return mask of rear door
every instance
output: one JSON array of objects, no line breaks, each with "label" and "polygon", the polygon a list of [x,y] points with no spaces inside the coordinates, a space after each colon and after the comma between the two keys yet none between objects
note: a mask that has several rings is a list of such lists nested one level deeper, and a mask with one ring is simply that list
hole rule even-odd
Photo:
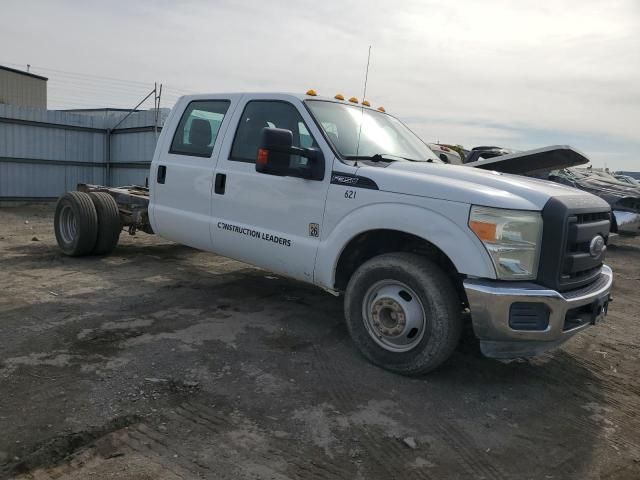
[{"label": "rear door", "polygon": [[[306,281],[312,281],[316,253],[318,246],[333,156],[309,114],[299,100],[285,96],[252,95],[242,101],[236,110],[231,126],[225,137],[216,171],[218,185],[224,183],[224,188],[218,188],[212,198],[212,236],[216,252],[266,269]],[[313,180],[290,176],[276,176],[255,172],[255,161],[262,131],[266,127],[282,128],[293,131],[293,146],[322,149],[325,165],[323,180]],[[305,158],[292,156],[291,162],[307,162]]]},{"label": "rear door", "polygon": [[163,136],[163,143],[157,147],[160,151],[156,156],[152,170],[153,206],[153,226],[158,234],[171,240],[200,249],[211,250],[210,224],[212,187],[214,172],[223,137],[239,96],[229,95],[192,99],[183,99],[174,108],[182,113],[171,120],[164,128],[168,128],[171,133]]}]

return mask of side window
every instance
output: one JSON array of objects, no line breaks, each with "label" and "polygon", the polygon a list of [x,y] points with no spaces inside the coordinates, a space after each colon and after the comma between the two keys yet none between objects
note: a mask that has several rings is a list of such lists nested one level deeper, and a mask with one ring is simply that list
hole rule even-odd
[{"label": "side window", "polygon": [[298,130],[300,138],[300,147],[307,148],[313,148],[315,145],[313,138],[303,122],[298,122]]},{"label": "side window", "polygon": [[327,122],[322,122],[322,126],[332,144],[342,152],[342,148],[340,144],[340,140],[337,126],[335,123]]},{"label": "side window", "polygon": [[[317,145],[307,128],[297,109],[291,104],[279,101],[257,101],[247,103],[239,123],[231,150],[230,159],[232,160],[255,163],[263,128],[280,128],[291,130],[293,134],[293,146],[307,148],[317,147]],[[292,164],[306,162],[306,160],[297,156],[292,156]]]},{"label": "side window", "polygon": [[185,110],[175,132],[169,153],[194,156],[210,157],[222,122],[230,104],[228,100],[207,100],[205,101],[192,101]]}]

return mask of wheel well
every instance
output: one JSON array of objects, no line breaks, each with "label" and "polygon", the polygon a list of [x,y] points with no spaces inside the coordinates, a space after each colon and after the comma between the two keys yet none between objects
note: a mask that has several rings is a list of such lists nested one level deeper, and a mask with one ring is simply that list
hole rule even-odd
[{"label": "wheel well", "polygon": [[454,284],[461,295],[461,299],[465,298],[462,286],[462,278],[449,258],[435,245],[420,237],[401,231],[386,229],[366,231],[353,238],[343,250],[337,263],[334,288],[339,291],[345,290],[351,276],[359,266],[368,260],[380,254],[395,252],[404,252],[415,253],[426,257],[438,264],[452,279]]}]

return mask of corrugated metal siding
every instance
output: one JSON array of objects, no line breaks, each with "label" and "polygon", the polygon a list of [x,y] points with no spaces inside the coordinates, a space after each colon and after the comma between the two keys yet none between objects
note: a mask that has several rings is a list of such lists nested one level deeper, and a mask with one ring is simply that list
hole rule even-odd
[{"label": "corrugated metal siding", "polygon": [[146,185],[146,181],[149,176],[149,169],[129,168],[119,168],[111,170],[111,181],[112,185],[140,185],[142,186]]},{"label": "corrugated metal siding", "polygon": [[[145,161],[151,161],[154,151],[156,143],[156,135],[152,130],[148,131],[135,133],[113,133],[111,142],[112,163],[127,163]],[[123,123],[118,126],[119,131],[131,128],[153,127],[155,119],[155,112],[148,111],[146,112],[140,112],[127,118]],[[109,120],[115,124],[115,119]]]},{"label": "corrugated metal siding", "polygon": [[[144,184],[148,174],[148,168],[119,167],[117,163],[151,163],[157,138],[151,128],[155,120],[155,111],[136,112],[126,119],[111,136],[111,148],[110,179],[106,179],[107,141],[107,129],[117,124],[126,113],[116,113],[89,115],[0,105],[0,199],[20,197],[33,198],[49,198],[58,196],[66,191],[75,189],[76,183],[90,183],[111,185]],[[65,165],[58,162],[82,162],[84,165]],[[168,112],[162,111],[159,122],[164,122]],[[142,128],[143,131],[125,131],[130,128]],[[25,122],[43,122],[38,124]]]},{"label": "corrugated metal siding", "polygon": [[[132,128],[142,128],[149,127],[148,131],[133,133],[114,133],[111,137],[111,146],[110,185],[144,185],[149,175],[149,168],[139,168],[119,167],[118,162],[126,164],[144,162],[151,164],[157,140],[156,134],[151,128],[155,123],[155,111],[144,111],[130,116],[117,127],[120,131]],[[111,125],[116,125],[121,117],[111,111],[108,120]],[[159,125],[163,125],[169,111],[162,110],[158,120]]]}]

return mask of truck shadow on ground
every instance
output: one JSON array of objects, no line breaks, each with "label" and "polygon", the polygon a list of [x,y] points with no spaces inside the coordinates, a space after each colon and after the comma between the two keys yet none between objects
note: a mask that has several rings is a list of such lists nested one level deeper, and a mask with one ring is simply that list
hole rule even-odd
[{"label": "truck shadow on ground", "polygon": [[[47,265],[48,270],[25,282],[24,288],[40,287],[40,282],[67,274],[74,287],[62,284],[57,297],[8,310],[0,327],[0,452],[8,452],[1,470],[6,475],[61,461],[66,455],[93,442],[97,434],[77,435],[80,430],[103,432],[97,425],[112,425],[114,418],[143,419],[149,424],[187,399],[206,406],[223,397],[242,417],[269,432],[268,417],[282,416],[282,411],[299,412],[299,418],[314,418],[319,410],[322,427],[289,417],[277,427],[303,446],[305,454],[357,466],[347,453],[355,442],[367,458],[388,457],[391,469],[404,468],[419,457],[432,459],[434,475],[477,473],[489,478],[509,478],[523,471],[578,477],[586,471],[598,445],[607,441],[621,448],[629,446],[605,423],[606,386],[597,366],[564,349],[535,360],[505,364],[482,357],[468,329],[454,356],[440,369],[422,378],[403,378],[366,363],[352,345],[342,319],[342,300],[310,286],[178,245],[122,245],[107,259],[61,257],[52,246],[35,243],[7,249],[14,255],[0,259],[0,269],[19,269]],[[391,460],[387,442],[408,435],[418,439],[419,449],[399,450]],[[325,443],[308,434],[321,427]],[[60,442],[61,435],[87,440]],[[186,388],[163,388],[170,380]],[[200,437],[200,448],[210,447],[207,437]],[[538,460],[544,444],[545,465]],[[384,469],[368,478],[383,477]]]}]

